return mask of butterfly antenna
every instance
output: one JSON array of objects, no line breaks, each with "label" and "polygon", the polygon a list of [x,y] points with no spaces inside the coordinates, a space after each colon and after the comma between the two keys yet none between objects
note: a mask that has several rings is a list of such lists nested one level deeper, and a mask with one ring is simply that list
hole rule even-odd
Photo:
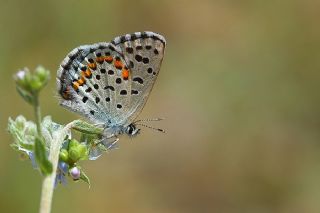
[{"label": "butterfly antenna", "polygon": [[136,123],[143,122],[156,121],[160,121],[165,119],[163,118],[153,118],[149,119],[144,119],[136,120],[134,123],[133,121],[134,125]]},{"label": "butterfly antenna", "polygon": [[151,129],[164,133],[165,133],[165,130],[158,128],[152,127],[144,124],[139,123],[135,125],[138,125]]}]

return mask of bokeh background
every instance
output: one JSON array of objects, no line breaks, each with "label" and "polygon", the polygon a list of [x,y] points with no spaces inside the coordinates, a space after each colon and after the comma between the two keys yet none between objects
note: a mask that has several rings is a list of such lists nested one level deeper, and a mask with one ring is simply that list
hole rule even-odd
[{"label": "bokeh background", "polygon": [[79,117],[58,106],[55,91],[55,76],[58,65],[68,52],[79,45],[111,40],[115,36],[131,32],[148,30],[162,33],[167,38],[167,49],[160,75],[140,118],[166,117],[164,121],[153,123],[158,127],[167,129],[166,135],[146,128],[139,137],[133,139],[121,138],[120,149],[105,155],[96,161],[82,163],[92,182],[91,190],[85,183],[69,181],[67,186],[60,186],[54,191],[53,212],[217,212],[236,213],[240,212],[277,213],[320,212],[320,26],[320,1],[311,0],[229,1],[202,0],[196,1],[128,1],[80,1],[74,0],[36,1],[0,0],[0,98],[0,212],[38,212],[42,177],[34,170],[29,162],[20,161],[18,154],[9,147],[12,140],[6,131],[7,119],[22,114],[33,120],[32,108],[21,99],[16,92],[12,77],[17,70],[24,67],[34,68],[40,64],[51,70],[52,79],[41,95],[42,115],[51,115],[56,122],[67,123]]}]

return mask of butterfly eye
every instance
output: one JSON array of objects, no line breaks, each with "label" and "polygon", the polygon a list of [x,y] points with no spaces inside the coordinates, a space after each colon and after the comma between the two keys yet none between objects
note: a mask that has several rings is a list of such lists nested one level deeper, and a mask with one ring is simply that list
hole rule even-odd
[{"label": "butterfly eye", "polygon": [[135,128],[131,125],[129,125],[127,129],[127,133],[130,135],[133,133],[134,129]]},{"label": "butterfly eye", "polygon": [[134,124],[131,124],[127,127],[126,132],[129,136],[134,136],[138,134],[140,130],[139,128],[138,130]]}]

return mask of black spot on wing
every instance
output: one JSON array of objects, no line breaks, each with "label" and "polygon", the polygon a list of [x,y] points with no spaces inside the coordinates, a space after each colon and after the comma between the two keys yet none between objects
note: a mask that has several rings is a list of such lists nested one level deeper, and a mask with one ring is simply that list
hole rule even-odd
[{"label": "black spot on wing", "polygon": [[120,95],[127,95],[127,91],[125,90],[121,90],[120,93]]},{"label": "black spot on wing", "polygon": [[88,99],[89,98],[85,96],[82,98],[82,102],[85,103],[86,103],[86,102]]},{"label": "black spot on wing", "polygon": [[137,62],[141,62],[143,58],[142,57],[142,56],[137,54],[136,56],[135,54],[135,59]]},{"label": "black spot on wing", "polygon": [[107,90],[108,89],[112,91],[116,91],[115,90],[113,86],[107,86],[103,88]]},{"label": "black spot on wing", "polygon": [[132,54],[133,52],[133,48],[131,47],[127,47],[126,50],[129,54]]},{"label": "black spot on wing", "polygon": [[142,61],[144,64],[148,64],[149,62],[149,58],[146,57],[142,59]]},{"label": "black spot on wing", "polygon": [[135,77],[134,76],[133,81],[140,83],[138,84],[143,84],[143,79],[139,77]]}]

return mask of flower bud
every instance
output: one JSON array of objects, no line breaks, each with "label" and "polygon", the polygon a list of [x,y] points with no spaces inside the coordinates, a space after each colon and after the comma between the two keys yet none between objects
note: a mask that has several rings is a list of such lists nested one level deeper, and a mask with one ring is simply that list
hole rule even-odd
[{"label": "flower bud", "polygon": [[38,76],[34,75],[33,75],[31,80],[28,82],[30,86],[32,91],[38,91],[44,86],[43,83],[44,82],[41,82]]},{"label": "flower bud", "polygon": [[81,172],[79,168],[78,167],[74,167],[69,170],[70,176],[71,176],[73,180],[78,180],[80,178]]},{"label": "flower bud", "polygon": [[36,68],[35,73],[35,74],[42,83],[46,83],[49,80],[50,76],[50,72],[43,67],[41,66],[40,66]]},{"label": "flower bud", "polygon": [[21,70],[17,72],[15,77],[17,81],[18,80],[19,81],[20,80],[24,80],[24,79],[26,75],[26,70]]},{"label": "flower bud", "polygon": [[77,140],[73,139],[69,142],[69,147],[68,151],[69,157],[69,161],[72,161],[69,163],[76,163],[77,161],[87,159],[87,148],[84,144],[80,144]]},{"label": "flower bud", "polygon": [[16,88],[18,92],[25,101],[32,105],[36,103],[37,101],[37,95],[40,91],[47,83],[50,77],[50,72],[42,67],[39,66],[36,70],[32,73],[26,68],[17,72],[14,76],[14,79],[16,83]]},{"label": "flower bud", "polygon": [[17,72],[14,76],[17,86],[22,91],[19,91],[19,93],[34,94],[32,93],[38,92],[46,85],[50,78],[50,72],[44,68],[40,66],[38,67],[37,67],[33,73],[29,73],[31,72],[26,68]]},{"label": "flower bud", "polygon": [[13,77],[17,84],[19,86],[23,88],[25,88],[27,86],[27,82],[30,78],[30,73],[28,69],[26,68],[23,69],[18,71]]},{"label": "flower bud", "polygon": [[80,154],[76,148],[71,148],[73,149],[69,149],[69,160],[73,163],[77,162],[80,158],[81,157]]},{"label": "flower bud", "polygon": [[76,148],[79,144],[79,142],[75,139],[71,139],[69,143],[69,149],[71,149]]},{"label": "flower bud", "polygon": [[84,144],[80,144],[78,147],[79,155],[80,153],[80,158],[81,160],[89,158],[88,157],[88,152],[87,148]]},{"label": "flower bud", "polygon": [[61,149],[61,150],[59,154],[60,161],[61,160],[65,162],[67,162],[69,157],[68,156],[68,151],[65,149]]}]

